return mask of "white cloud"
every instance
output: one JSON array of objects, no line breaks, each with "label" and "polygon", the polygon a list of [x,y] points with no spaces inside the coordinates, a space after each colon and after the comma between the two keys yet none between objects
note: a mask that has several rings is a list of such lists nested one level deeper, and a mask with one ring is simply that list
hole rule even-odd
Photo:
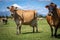
[{"label": "white cloud", "polygon": [[18,5],[19,4],[14,4],[11,6],[17,7],[21,9],[23,9],[23,7]]},{"label": "white cloud", "polygon": [[17,4],[14,4],[10,6],[18,7],[19,9],[28,10],[33,9],[33,7],[29,5],[21,6]]},{"label": "white cloud", "polygon": [[22,7],[17,4],[13,4],[12,6],[21,8]]}]

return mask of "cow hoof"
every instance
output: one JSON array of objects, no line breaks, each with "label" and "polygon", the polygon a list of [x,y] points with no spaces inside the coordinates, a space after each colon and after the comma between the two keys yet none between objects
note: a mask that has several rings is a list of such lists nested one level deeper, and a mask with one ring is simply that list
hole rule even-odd
[{"label": "cow hoof", "polygon": [[57,36],[53,36],[56,38],[57,38]]},{"label": "cow hoof", "polygon": [[54,35],[55,39],[57,36],[58,35]]}]

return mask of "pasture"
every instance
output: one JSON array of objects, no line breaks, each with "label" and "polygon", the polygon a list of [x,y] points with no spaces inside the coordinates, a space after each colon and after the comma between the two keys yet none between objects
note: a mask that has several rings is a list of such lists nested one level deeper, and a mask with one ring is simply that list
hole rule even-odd
[{"label": "pasture", "polygon": [[[22,28],[22,32],[21,30],[22,34],[16,35],[16,26],[15,22],[11,19],[10,20],[9,18],[8,23],[9,24],[5,25],[1,22],[0,23],[0,40],[60,40],[59,38],[51,37],[50,34],[51,36],[50,32],[51,34],[50,29],[50,28],[47,22],[46,23],[46,19],[40,20],[38,20],[38,28],[39,32],[37,33],[32,33],[32,27],[31,27],[27,25],[23,25]],[[60,34],[60,31],[59,28],[57,33]]]}]

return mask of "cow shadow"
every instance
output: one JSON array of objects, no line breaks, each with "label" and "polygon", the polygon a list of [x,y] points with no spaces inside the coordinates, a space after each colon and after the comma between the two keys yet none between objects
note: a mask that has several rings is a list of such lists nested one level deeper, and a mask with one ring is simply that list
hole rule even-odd
[{"label": "cow shadow", "polygon": [[[24,33],[21,34],[33,34],[33,32],[26,32]],[[35,33],[42,33],[40,32],[34,32]]]}]

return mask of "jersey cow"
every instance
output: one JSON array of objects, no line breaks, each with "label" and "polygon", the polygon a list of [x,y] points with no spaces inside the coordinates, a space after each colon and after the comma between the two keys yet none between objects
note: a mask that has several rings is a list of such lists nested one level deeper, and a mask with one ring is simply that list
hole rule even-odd
[{"label": "jersey cow", "polygon": [[33,32],[35,32],[35,28],[36,28],[36,32],[38,32],[37,21],[37,15],[35,10],[23,10],[16,8],[18,7],[10,6],[12,7],[7,7],[10,11],[13,17],[15,22],[16,22],[17,28],[17,34],[21,33],[21,26],[24,25],[29,25],[33,27]]},{"label": "jersey cow", "polygon": [[[58,6],[53,3],[51,3],[51,4],[46,6],[46,9],[47,7],[49,11],[49,15],[46,16],[47,21],[50,26],[51,30],[51,36],[53,36],[57,37],[57,31],[60,26],[60,9],[56,7]],[[54,36],[53,33],[53,26],[55,30]]]}]

